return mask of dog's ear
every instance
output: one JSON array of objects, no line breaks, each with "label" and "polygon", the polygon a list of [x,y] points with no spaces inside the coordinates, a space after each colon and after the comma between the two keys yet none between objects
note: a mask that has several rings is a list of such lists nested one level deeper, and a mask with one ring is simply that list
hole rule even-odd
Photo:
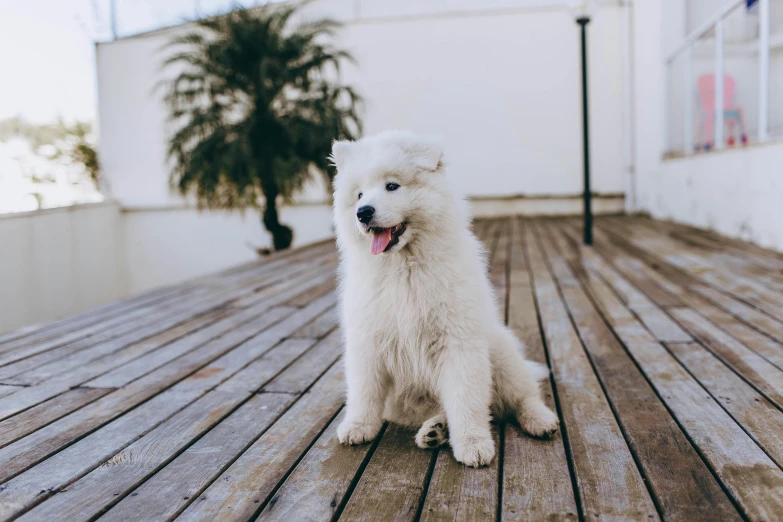
[{"label": "dog's ear", "polygon": [[351,153],[355,145],[353,141],[341,140],[339,141],[333,141],[332,150],[330,158],[330,161],[339,169],[344,165],[347,158]]},{"label": "dog's ear", "polygon": [[403,147],[410,156],[414,164],[422,169],[430,171],[437,171],[442,165],[443,155],[443,147],[440,139],[432,137],[427,137],[415,136],[405,142]]}]

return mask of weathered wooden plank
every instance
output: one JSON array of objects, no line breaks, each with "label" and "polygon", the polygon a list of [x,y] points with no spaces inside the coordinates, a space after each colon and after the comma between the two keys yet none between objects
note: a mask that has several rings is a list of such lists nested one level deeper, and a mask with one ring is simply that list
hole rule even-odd
[{"label": "weathered wooden plank", "polygon": [[710,301],[717,306],[752,326],[756,329],[774,339],[779,343],[783,343],[783,322],[767,315],[743,303],[729,297],[711,288],[701,285],[692,285],[691,287],[696,293]]},{"label": "weathered wooden plank", "polygon": [[286,474],[341,408],[344,396],[344,379],[342,366],[337,363],[321,379],[253,444],[201,494],[188,506],[180,516],[182,520],[248,519],[263,508],[266,500]]},{"label": "weathered wooden plank", "polygon": [[216,477],[223,472],[230,462],[264,432],[294,400],[294,396],[287,394],[257,394],[153,476],[124,498],[101,517],[101,520],[125,522],[131,520],[138,522],[146,521],[153,522],[172,518],[187,506],[190,499],[194,498]]},{"label": "weathered wooden plank", "polygon": [[[107,422],[144,401],[215,360],[276,322],[291,314],[292,308],[286,307],[271,310],[263,316],[264,323],[237,328],[227,335],[208,343],[189,353],[188,358],[181,358],[152,372],[144,377],[120,389],[20,440],[0,450],[0,482],[39,462],[63,446]],[[213,380],[220,373],[212,372],[211,376]],[[207,374],[201,373],[202,381],[206,381]]]},{"label": "weathered wooden plank", "polygon": [[472,229],[474,234],[480,241],[485,242],[490,222],[489,220],[474,220],[472,224]]},{"label": "weathered wooden plank", "polygon": [[539,311],[544,330],[549,356],[554,374],[574,472],[577,483],[584,517],[631,518],[636,519],[643,518],[658,519],[658,514],[641,477],[608,402],[578,337],[571,324],[552,277],[549,272],[540,249],[530,229],[526,229],[524,237]]},{"label": "weathered wooden plank", "polygon": [[[53,520],[64,521],[89,519],[99,513],[101,509],[133,487],[180,450],[194,438],[228,414],[232,406],[241,399],[235,395],[216,391],[208,394],[177,413],[123,450],[112,456],[99,445],[84,456],[92,461],[96,452],[111,458],[79,480],[68,485],[69,476],[63,475],[56,484],[62,484],[55,495],[22,516],[17,520]],[[65,462],[61,455],[75,454],[71,446],[56,456],[61,470],[64,466],[71,473],[84,471],[75,466],[76,462]],[[86,438],[97,440],[101,430]],[[35,473],[38,468],[32,468],[28,473]],[[48,463],[44,462],[40,466],[45,469]]]},{"label": "weathered wooden plank", "polygon": [[336,282],[333,278],[322,283],[304,291],[295,296],[284,304],[288,306],[299,307],[305,306],[314,299],[334,290],[335,288]]},{"label": "weathered wooden plank", "polygon": [[[679,296],[682,306],[686,305],[696,311],[749,348],[779,368],[783,368],[783,346],[772,338],[747,325],[744,321],[750,320],[752,325],[760,315],[763,322],[774,330],[773,319],[735,300],[691,280],[671,270],[659,268],[660,272],[656,272],[649,266],[637,259],[635,263],[631,263],[627,255],[616,251],[604,242],[596,237],[596,248],[626,277],[631,273],[644,273],[664,284]],[[742,320],[720,308],[701,295],[701,289],[706,290],[713,302],[722,302],[723,308],[737,306]],[[647,295],[660,306],[654,295]],[[781,336],[783,338],[783,328],[781,328]],[[664,278],[664,274],[668,276],[668,280]],[[753,314],[748,317],[747,312]]]},{"label": "weathered wooden plank", "polygon": [[603,281],[594,277],[589,279],[588,287],[607,320],[621,339],[632,356],[705,460],[724,485],[734,500],[752,520],[772,520],[781,517],[783,506],[783,473],[685,369],[655,340],[623,305]]},{"label": "weathered wooden plank", "polygon": [[293,280],[298,282],[309,278],[314,278],[314,274],[326,274],[328,277],[318,276],[307,288],[320,284],[326,280],[334,278],[334,267],[337,260],[336,254],[330,254],[318,261],[314,261],[285,271],[278,276],[272,285],[267,286],[260,290],[249,293],[233,301],[231,306],[240,307],[249,307],[268,297],[265,294],[280,292],[280,288],[284,288],[293,284]]},{"label": "weathered wooden plank", "polygon": [[712,241],[703,237],[682,233],[681,228],[670,222],[653,222],[647,219],[634,218],[630,220],[634,227],[643,227],[655,234],[665,234],[672,242],[672,246],[701,256],[708,261],[725,268],[735,274],[761,282],[779,292],[783,290],[783,280],[780,276],[779,270],[783,267],[783,263],[771,269],[766,266],[761,266],[754,261],[754,254],[747,249],[738,252],[724,243]]},{"label": "weathered wooden plank", "polygon": [[328,310],[297,331],[293,336],[294,337],[310,338],[319,339],[324,337],[337,327],[339,322],[337,307]]},{"label": "weathered wooden plank", "polygon": [[[694,339],[665,313],[658,305],[653,302],[641,291],[636,288],[628,281],[622,278],[616,278],[614,284],[628,307],[639,317],[642,322],[659,340],[667,342],[690,342]],[[581,240],[574,232],[558,228],[553,237],[563,252],[571,252],[570,261],[579,267],[577,271],[587,269],[582,267],[578,259],[581,255],[581,251],[575,251],[571,248],[574,243],[578,244]],[[591,266],[602,263],[597,257],[591,255],[590,260]],[[570,238],[571,244],[567,241],[560,231]],[[590,251],[584,255],[589,256],[594,253]]]},{"label": "weathered wooden plank", "polygon": [[[659,261],[642,250],[622,240],[617,236],[607,236],[605,241],[597,240],[596,247],[621,271],[625,277],[629,277],[629,273],[643,273],[661,286],[678,296],[682,303],[678,306],[686,305],[700,312],[728,330],[739,321],[775,340],[779,343],[783,342],[783,324],[770,316],[732,297],[726,295],[697,281],[687,274]],[[719,320],[711,319],[718,311],[722,312]],[[757,347],[760,354],[765,348],[763,343]],[[598,239],[604,232],[598,228],[596,236]],[[732,321],[729,316],[733,316],[736,320]]]},{"label": "weathered wooden plank", "polygon": [[[276,253],[270,258],[253,262],[236,268],[173,286],[159,288],[88,310],[76,316],[53,322],[49,324],[26,327],[0,336],[0,353],[28,345],[42,342],[57,336],[62,338],[64,333],[102,322],[106,326],[108,321],[118,316],[122,317],[142,306],[158,305],[171,299],[184,299],[189,296],[203,295],[210,283],[217,282],[225,288],[229,288],[228,283],[232,281],[245,284],[277,268],[290,269],[291,265],[304,259],[311,260],[320,255],[333,252],[334,246],[330,240],[284,252]],[[241,279],[233,276],[242,271]]]},{"label": "weathered wooden plank", "polygon": [[[162,423],[163,437],[152,436],[153,445],[169,440],[172,433],[187,433],[176,420],[169,424],[164,421],[181,410],[191,412],[186,407],[205,392],[236,373],[235,379],[254,390],[279,370],[267,367],[268,375],[249,374],[238,371],[248,363],[274,346],[287,332],[278,325],[278,330],[273,334],[275,326],[220,359],[223,364],[210,372],[200,371],[100,429],[8,482],[8,489],[0,492],[0,516],[6,515],[28,509],[43,501],[52,493],[89,472],[92,468],[118,452],[126,445]],[[106,492],[105,482],[99,474],[98,478],[85,481],[84,491],[74,484],[72,494],[83,491],[86,499],[99,504],[105,500],[101,495]],[[307,313],[314,304],[326,309],[331,303],[325,296],[294,315],[303,317],[299,322],[285,321],[291,331],[309,320]],[[228,379],[226,388],[218,387],[214,393],[221,393],[221,404],[235,405],[237,400],[236,387],[231,385]],[[130,461],[126,478],[130,481],[138,478],[140,474],[153,471]],[[277,360],[282,368],[299,354],[288,351],[288,360]],[[113,476],[119,482],[120,475],[115,464]],[[261,338],[271,339],[268,346],[262,342],[254,342]],[[197,429],[203,431],[209,427],[195,423]],[[291,340],[292,344],[303,344],[301,340]],[[205,409],[196,407],[195,411],[203,413]],[[48,490],[40,495],[39,489]],[[314,308],[316,315],[322,311]],[[145,444],[148,440],[143,438],[141,444]],[[193,421],[185,423],[195,425]]]},{"label": "weathered wooden plank", "polygon": [[[8,396],[0,398],[0,419],[4,419],[57,395],[75,386],[82,384],[114,368],[118,364],[117,357],[97,360],[78,369],[27,388]],[[264,324],[258,330],[247,322],[239,326],[235,322],[230,325],[235,329],[221,337],[217,337],[217,341],[235,340],[238,344],[270,324]],[[210,341],[216,337],[209,327],[198,331],[181,340],[188,343],[188,349],[192,349]],[[288,307],[275,310],[272,314],[262,314],[256,321],[263,322],[267,320],[278,320],[295,310]],[[87,383],[88,387],[107,388],[115,388],[126,383],[108,379],[98,379]],[[135,376],[147,374],[156,367],[142,364],[141,372]],[[254,318],[256,314],[248,313],[248,321]],[[158,351],[152,353],[150,358],[158,356]],[[176,356],[182,355],[186,350]],[[226,349],[233,345],[229,344]]]},{"label": "weathered wooden plank", "polygon": [[12,393],[19,391],[19,386],[11,385],[6,385],[0,384],[0,397],[2,397],[6,395],[10,395]]},{"label": "weathered wooden plank", "polygon": [[[190,394],[163,393],[153,398],[142,407],[130,411],[119,419],[96,432],[91,436],[77,442],[36,466],[16,476],[4,484],[6,488],[0,491],[0,519],[8,519],[35,506],[72,481],[107,459],[135,439],[153,428],[163,420],[174,414],[196,398]],[[2,467],[2,473],[7,474],[6,467]]]},{"label": "weathered wooden plank", "polygon": [[[129,362],[119,361],[116,355],[111,359],[125,364],[114,364],[108,369],[93,376],[84,386],[97,387],[119,387],[170,361],[182,356],[201,344],[212,339],[219,339],[235,328],[248,326],[252,328],[252,323],[259,320],[260,316],[272,307],[276,307],[292,293],[300,290],[302,285],[317,284],[318,277],[307,282],[301,281],[289,288],[277,294],[272,295],[255,305],[220,320],[198,331],[195,335],[182,338],[150,353],[141,358],[135,358]],[[285,309],[293,310],[290,306]]]},{"label": "weathered wooden plank", "polygon": [[[568,266],[550,241],[551,237],[544,236],[543,246],[577,329],[608,395],[627,439],[644,474],[647,485],[651,488],[662,516],[666,520],[680,520],[685,521],[740,520],[739,514],[649,384],[605,323],[576,278],[575,273],[585,275],[590,266],[581,264],[582,256],[580,252],[568,256],[572,263],[580,263],[579,268]],[[549,229],[550,234],[556,234],[560,231]],[[585,252],[584,257],[589,256],[593,252]]]},{"label": "weathered wooden plank", "polygon": [[[124,449],[105,463],[74,483],[69,485],[67,489],[31,511],[23,519],[35,520],[54,518],[61,520],[83,520],[99,513],[125,493],[139,484],[191,442],[222,420],[225,415],[245,401],[267,381],[281,371],[310,347],[315,341],[293,339],[282,342],[255,361],[252,372],[241,371],[234,374],[215,389],[188,406]],[[219,360],[189,379],[201,388],[199,373],[208,372],[210,377],[216,374],[216,369],[230,375],[242,362],[221,364]],[[306,381],[299,383],[302,388],[308,388],[316,377],[302,376]],[[318,375],[331,365],[331,361],[320,365]],[[178,394],[190,390],[190,386],[179,386]],[[246,360],[254,357],[252,352],[245,355]]]},{"label": "weathered wooden plank", "polygon": [[[40,343],[33,343],[17,349],[7,351],[0,355],[0,366],[1,366],[45,352],[56,349],[66,354],[85,348],[93,344],[111,339],[135,328],[137,324],[144,324],[142,320],[150,321],[149,313],[152,307],[140,309],[123,317],[117,317],[110,321],[97,323],[86,329],[73,331]],[[181,307],[177,307],[178,299],[160,306],[161,318],[173,314]]]},{"label": "weathered wooden plank", "polygon": [[[200,314],[194,314],[188,310],[163,315],[151,324],[129,323],[121,332],[115,332],[105,337],[101,335],[91,337],[82,347],[80,341],[67,346],[67,351],[57,348],[20,361],[18,365],[10,365],[0,370],[8,370],[14,377],[4,379],[5,382],[30,385],[42,382],[54,376],[85,365],[93,361],[127,348],[139,345],[150,346],[147,342],[159,336],[166,336],[172,331],[192,331],[214,322],[228,314],[225,310],[219,309]],[[20,372],[23,367],[31,367]],[[195,319],[190,319],[195,315]]]},{"label": "weathered wooden plank", "polygon": [[[199,372],[209,373],[217,371],[227,364],[238,367],[242,362],[246,363],[248,358],[244,352],[256,354],[260,351],[263,355],[245,365],[235,376],[219,385],[217,390],[239,394],[258,392],[260,388],[276,378],[297,370],[290,367],[304,355],[311,351],[318,341],[311,339],[286,339],[271,349],[269,348],[277,342],[270,338],[268,343],[263,340],[266,336],[262,335],[252,341],[262,341],[257,343],[251,341],[246,348],[240,351],[233,351],[217,360]],[[303,391],[311,385],[314,380],[334,363],[334,359],[326,361],[314,361],[312,370],[313,374],[304,374],[297,372],[300,377],[310,379],[296,384]]]},{"label": "weathered wooden plank", "polygon": [[113,389],[87,388],[74,388],[50,400],[28,410],[6,421],[0,423],[0,448],[5,446],[40,428],[49,424],[109,393]]},{"label": "weathered wooden plank", "polygon": [[253,275],[270,271],[282,266],[287,266],[303,259],[310,259],[326,252],[333,252],[335,244],[331,238],[292,249],[274,252],[260,259],[236,266],[221,272],[209,274],[196,278],[184,284],[188,286],[208,286],[214,284],[224,284],[229,281],[242,280],[246,279],[249,274]]},{"label": "weathered wooden plank", "polygon": [[669,312],[704,345],[716,354],[738,373],[772,401],[783,407],[783,372],[753,351],[692,310],[685,308],[674,308]]},{"label": "weathered wooden plank", "polygon": [[331,423],[267,504],[256,520],[285,522],[294,521],[331,521],[340,508],[344,498],[361,467],[371,453],[373,445],[345,446],[339,443],[336,433],[337,427],[344,417],[344,409]]},{"label": "weathered wooden plank", "polygon": [[[23,375],[27,371],[38,368],[46,364],[66,356],[71,352],[71,347],[76,351],[85,347],[77,345],[82,343],[81,340],[67,345],[68,350],[63,350],[66,346],[41,353],[9,364],[0,368],[0,380],[7,382],[11,380],[24,384],[33,384],[30,379]],[[136,348],[127,347],[135,353],[144,353],[144,348],[152,349],[163,343],[162,339],[174,339],[199,328],[230,313],[228,310],[216,310],[197,317],[135,344]]]},{"label": "weathered wooden plank", "polygon": [[[296,394],[304,392],[305,388],[339,358],[343,349],[342,335],[335,331],[320,342],[292,364],[285,372],[279,375],[264,386],[263,391],[270,392],[282,392]],[[308,342],[304,339],[290,339],[291,342],[299,341]]]},{"label": "weathered wooden plank", "polygon": [[340,519],[347,521],[379,521],[392,520],[396,521],[415,520],[422,498],[426,488],[430,468],[438,452],[420,450],[413,442],[414,432],[396,425],[389,425],[383,435],[379,444],[349,499]]},{"label": "weathered wooden plank", "polygon": [[779,319],[783,319],[783,296],[754,281],[750,278],[738,276],[732,273],[715,260],[711,262],[702,256],[682,249],[678,250],[669,239],[661,235],[653,237],[644,237],[637,233],[639,229],[628,229],[614,221],[609,221],[609,229],[626,238],[631,243],[645,250],[663,261],[684,271],[698,280],[723,292],[728,293],[758,308]]},{"label": "weathered wooden plank", "polygon": [[783,413],[722,363],[716,356],[697,343],[670,343],[666,345],[674,355],[723,407],[754,439],[779,466],[783,465]]},{"label": "weathered wooden plank", "polygon": [[668,228],[670,236],[678,240],[707,249],[713,252],[730,252],[732,255],[740,257],[758,267],[768,271],[775,271],[779,273],[783,270],[783,260],[772,255],[759,255],[748,243],[744,243],[741,248],[716,238],[701,234],[694,229],[676,223],[666,222],[665,224]]},{"label": "weathered wooden plank", "polygon": [[715,246],[712,248],[719,250],[729,248],[735,252],[745,255],[752,254],[752,259],[761,266],[774,270],[783,270],[783,254],[772,250],[769,250],[752,243],[722,235],[710,230],[696,228],[681,224],[672,222],[667,224],[679,230],[682,234],[686,235],[691,239],[698,238],[708,241]]},{"label": "weathered wooden plank", "polygon": [[[526,436],[513,426],[506,425],[504,437],[501,519],[506,520],[577,520],[578,514],[563,437],[558,437],[550,441],[537,439]],[[526,357],[541,364],[547,364],[529,272],[523,255],[521,231],[518,221],[513,220],[509,281],[508,325],[526,347]],[[546,379],[541,385],[544,400],[553,411],[557,411],[550,379]]]},{"label": "weathered wooden plank", "polygon": [[[437,455],[435,465],[426,493],[420,519],[426,522],[433,521],[465,520],[478,521],[487,521],[496,519],[498,499],[498,464],[500,455],[488,466],[480,468],[469,468],[457,462],[450,451],[440,450]],[[497,427],[493,425],[493,436],[496,446],[500,443]]]}]

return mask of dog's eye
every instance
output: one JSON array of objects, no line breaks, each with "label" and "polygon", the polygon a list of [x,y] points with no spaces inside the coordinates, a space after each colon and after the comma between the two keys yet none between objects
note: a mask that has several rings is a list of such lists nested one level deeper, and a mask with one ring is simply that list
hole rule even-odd
[{"label": "dog's eye", "polygon": [[357,200],[360,200],[362,198],[363,194],[364,193],[359,192],[361,193],[358,193]]},{"label": "dog's eye", "polygon": [[399,184],[392,182],[386,184],[386,190],[391,192],[392,191],[396,191],[400,186]]}]

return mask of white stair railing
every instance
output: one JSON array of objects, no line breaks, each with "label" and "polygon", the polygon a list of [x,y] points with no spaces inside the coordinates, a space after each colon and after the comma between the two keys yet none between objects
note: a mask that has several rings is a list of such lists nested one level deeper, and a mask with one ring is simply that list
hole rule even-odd
[{"label": "white stair railing", "polygon": [[[683,90],[684,112],[683,126],[684,132],[683,151],[686,155],[694,152],[693,135],[693,98],[691,94],[693,87],[693,47],[702,36],[713,30],[715,42],[714,71],[714,102],[714,145],[716,149],[724,148],[724,22],[738,7],[747,5],[746,0],[731,0],[712,16],[693,31],[666,58],[665,70],[668,79],[670,67],[675,60],[682,57],[684,74]],[[758,0],[759,31],[758,50],[759,62],[758,73],[759,77],[758,98],[758,142],[768,140],[769,125],[768,110],[769,98],[770,0]],[[667,151],[672,151],[667,124],[666,129],[665,144]],[[670,108],[666,106],[666,114],[669,115]]]}]

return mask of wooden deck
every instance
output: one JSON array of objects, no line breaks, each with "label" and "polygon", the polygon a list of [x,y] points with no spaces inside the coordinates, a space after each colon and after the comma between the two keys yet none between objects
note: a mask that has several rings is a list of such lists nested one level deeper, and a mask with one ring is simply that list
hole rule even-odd
[{"label": "wooden deck", "polygon": [[547,400],[560,414],[563,431],[554,441],[534,440],[510,425],[497,424],[498,456],[490,467],[474,470],[457,465],[448,449],[424,452],[413,445],[413,433],[390,425],[373,444],[348,449],[337,444],[334,430],[342,415],[344,383],[339,362],[342,342],[336,329],[334,279],[336,256],[332,243],[316,245],[179,286],[155,291],[35,330],[0,335],[0,519],[43,520],[288,520],[678,520],[682,521],[783,520],[783,256],[705,232],[639,218],[599,218],[594,249],[578,247],[578,221],[509,219],[479,222],[475,228],[490,250],[491,276],[509,324],[529,346],[529,356],[552,367],[552,380],[545,385]]}]

